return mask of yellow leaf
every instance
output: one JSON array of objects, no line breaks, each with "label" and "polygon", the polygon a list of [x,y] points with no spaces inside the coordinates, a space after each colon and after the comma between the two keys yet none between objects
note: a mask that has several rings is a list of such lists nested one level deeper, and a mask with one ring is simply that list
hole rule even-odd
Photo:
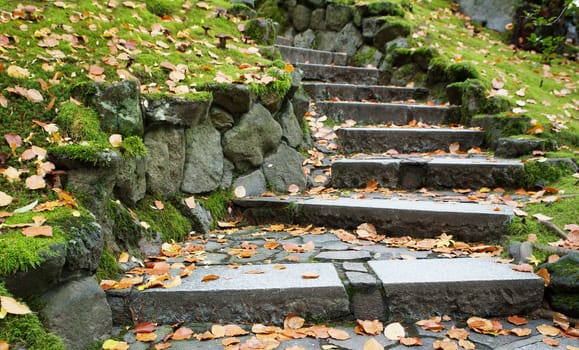
[{"label": "yellow leaf", "polygon": [[127,252],[123,252],[119,255],[118,262],[121,263],[127,263],[129,260],[130,256]]},{"label": "yellow leaf", "polygon": [[328,334],[329,334],[331,338],[338,340],[346,340],[350,338],[350,336],[348,332],[340,329],[332,328],[328,330]]},{"label": "yellow leaf", "polygon": [[14,299],[14,298],[6,296],[0,296],[0,304],[2,308],[3,309],[9,314],[21,315],[31,313],[31,311],[26,305],[19,302]]},{"label": "yellow leaf", "polygon": [[543,324],[541,325],[536,327],[537,331],[546,336],[556,336],[560,334],[560,330],[557,328],[553,326],[545,324]]},{"label": "yellow leaf", "polygon": [[10,65],[6,70],[6,74],[11,77],[14,78],[20,79],[27,78],[30,76],[30,72],[26,69],[18,66],[12,65]]},{"label": "yellow leaf", "polygon": [[364,343],[363,350],[384,350],[384,347],[374,338],[372,338],[370,339]]}]

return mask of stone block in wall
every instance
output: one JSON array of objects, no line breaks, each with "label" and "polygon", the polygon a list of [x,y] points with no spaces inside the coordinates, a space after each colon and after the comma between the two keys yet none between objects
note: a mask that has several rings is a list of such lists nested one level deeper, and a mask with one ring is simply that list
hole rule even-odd
[{"label": "stone block in wall", "polygon": [[381,63],[384,56],[380,51],[375,48],[371,46],[364,45],[357,51],[358,52],[354,55],[359,57],[355,64],[363,67],[368,66],[379,67]]},{"label": "stone block in wall", "polygon": [[179,193],[183,176],[186,143],[184,130],[179,128],[166,127],[164,128],[156,128],[147,132],[144,137],[144,142],[148,150],[147,157],[147,170],[146,174],[147,184],[147,192],[167,196]]},{"label": "stone block in wall", "polygon": [[223,173],[223,153],[221,143],[221,133],[215,129],[209,121],[203,124],[195,126],[185,131],[186,144],[184,169],[181,190],[186,193],[190,193],[195,194],[209,192],[219,188]]},{"label": "stone block in wall", "polygon": [[273,117],[278,121],[282,128],[282,138],[290,147],[296,148],[302,143],[303,139],[303,133],[302,129],[294,112],[292,104],[287,101],[282,107]]},{"label": "stone block in wall", "polygon": [[291,11],[291,17],[294,28],[300,32],[304,31],[308,29],[310,25],[312,10],[307,7],[303,5],[296,5]]},{"label": "stone block in wall", "polygon": [[264,162],[262,168],[268,185],[273,191],[287,192],[289,185],[297,185],[301,190],[305,189],[307,179],[302,169],[303,158],[297,151],[286,144],[282,143],[278,148],[276,152],[267,157]]},{"label": "stone block in wall", "polygon": [[245,190],[246,196],[259,196],[267,190],[265,177],[261,169],[258,169],[246,175],[240,177],[235,180],[232,187],[235,188],[242,186]]},{"label": "stone block in wall", "polygon": [[333,31],[320,31],[316,33],[314,44],[315,49],[329,51],[334,51],[336,48],[335,43],[337,36],[337,32]]},{"label": "stone block in wall", "polygon": [[319,8],[321,9],[316,9],[312,11],[311,17],[310,24],[309,28],[313,30],[326,30],[326,22],[325,15],[326,17],[326,12],[324,8]]},{"label": "stone block in wall", "polygon": [[326,6],[327,1],[325,0],[307,0],[305,1],[310,7],[317,8],[322,8]]},{"label": "stone block in wall", "polygon": [[204,123],[208,116],[208,112],[212,102],[211,99],[193,99],[180,96],[168,95],[144,95],[142,106],[145,119],[146,128],[167,125],[187,128],[197,124]]},{"label": "stone block in wall", "polygon": [[254,169],[262,165],[265,154],[274,150],[278,145],[282,136],[282,130],[280,125],[273,118],[271,114],[264,106],[256,103],[250,111],[242,116],[237,125],[223,135],[223,151],[225,156],[234,163],[237,171],[244,172]]},{"label": "stone block in wall", "polygon": [[382,25],[376,32],[373,39],[374,46],[383,51],[385,44],[399,37],[407,37],[410,33],[410,27],[407,23],[396,20],[397,21],[389,21]]},{"label": "stone block in wall", "polygon": [[119,133],[125,136],[142,136],[144,131],[144,123],[141,109],[140,96],[140,83],[136,80],[124,80],[124,81],[107,84],[101,83],[95,84],[96,92],[92,99],[92,103],[100,119],[101,128],[108,133]]},{"label": "stone block in wall", "polygon": [[146,168],[147,170],[146,159],[144,156],[133,158],[125,158],[119,166],[119,170],[116,178],[116,182],[114,188],[114,195],[124,203],[132,206],[142,199],[143,199],[146,193]]},{"label": "stone block in wall", "polygon": [[93,277],[86,277],[81,279],[69,282],[58,287],[45,294],[41,298],[44,306],[40,313],[42,319],[45,326],[49,331],[61,336],[67,349],[86,349],[98,342],[108,338],[112,330],[112,313],[104,292]]},{"label": "stone block in wall", "polygon": [[380,27],[386,23],[387,19],[383,17],[368,17],[362,19],[362,35],[364,39],[369,40],[373,40],[373,39]]},{"label": "stone block in wall", "polygon": [[212,106],[209,113],[210,118],[212,123],[216,129],[222,132],[226,131],[232,128],[234,124],[234,119],[232,115],[224,109],[217,106]]},{"label": "stone block in wall", "polygon": [[336,31],[340,31],[343,27],[351,21],[352,17],[352,10],[350,6],[337,4],[329,4],[326,8],[326,25],[327,29]]},{"label": "stone block in wall", "polygon": [[314,31],[310,29],[298,34],[294,37],[294,46],[302,48],[313,48],[316,37],[316,35]]},{"label": "stone block in wall", "polygon": [[249,111],[253,105],[256,99],[255,93],[250,89],[248,85],[236,84],[231,84],[224,87],[220,86],[211,87],[209,88],[213,95],[213,105],[221,107],[230,113],[237,119],[240,115]]},{"label": "stone block in wall", "polygon": [[235,169],[235,165],[230,161],[226,158],[224,156],[223,161],[223,173],[220,184],[219,188],[222,189],[229,189],[231,186],[233,179],[233,173]]},{"label": "stone block in wall", "polygon": [[362,34],[360,32],[352,23],[347,23],[343,28],[337,35],[334,42],[334,47],[339,51],[344,52],[348,54],[348,56],[353,56],[357,52],[358,48],[362,46],[363,42]]}]

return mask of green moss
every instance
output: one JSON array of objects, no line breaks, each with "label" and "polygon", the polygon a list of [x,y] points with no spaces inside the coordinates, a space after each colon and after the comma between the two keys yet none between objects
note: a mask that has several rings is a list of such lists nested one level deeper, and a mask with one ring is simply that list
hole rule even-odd
[{"label": "green moss", "polygon": [[[12,348],[18,349],[23,348],[30,350],[65,350],[64,344],[60,338],[52,333],[48,333],[44,328],[38,317],[35,313],[23,315],[16,315],[8,314],[4,319],[0,319],[0,338],[10,344]],[[0,280],[0,295],[5,296],[10,296],[10,295]]]},{"label": "green moss", "polygon": [[427,70],[427,80],[429,84],[433,84],[445,82],[449,82],[448,74],[448,70],[449,64],[448,60],[442,57],[437,57],[430,60]]},{"label": "green moss", "polygon": [[257,9],[257,16],[262,17],[268,18],[280,24],[281,27],[285,27],[287,24],[287,19],[282,10],[280,6],[278,6],[278,0],[266,0],[261,2]]},{"label": "green moss", "polygon": [[107,204],[106,211],[107,217],[113,221],[112,232],[116,243],[128,250],[129,248],[137,246],[137,243],[142,236],[141,227],[136,220],[127,209],[127,208],[118,202],[112,200]]},{"label": "green moss", "polygon": [[204,208],[210,212],[213,219],[213,224],[216,225],[217,221],[221,221],[225,219],[228,215],[228,208],[233,195],[230,191],[225,191],[221,190],[212,192],[208,197],[202,197],[198,198],[198,200]]},{"label": "green moss", "polygon": [[427,47],[420,47],[412,52],[412,61],[417,65],[423,70],[426,71],[428,68],[431,60],[439,55],[439,54],[435,48]]},{"label": "green moss", "polygon": [[150,230],[161,234],[163,241],[182,241],[188,235],[192,228],[189,220],[182,215],[170,202],[163,202],[164,208],[160,210],[155,207],[154,203],[155,199],[149,196],[141,200],[134,211],[140,221],[144,221],[150,225]]},{"label": "green moss", "polygon": [[250,38],[255,41],[259,45],[271,45],[275,42],[276,34],[276,30],[273,22],[271,19],[263,18],[258,18],[250,20],[246,23],[245,32],[246,36]]},{"label": "green moss", "polygon": [[124,139],[121,144],[121,148],[123,151],[123,155],[133,158],[136,157],[143,156],[147,153],[147,149],[141,137],[135,136],[131,136]]},{"label": "green moss", "polygon": [[179,10],[183,4],[183,0],[146,0],[146,6],[147,10],[156,15],[160,17],[171,15]]},{"label": "green moss", "polygon": [[54,121],[68,134],[66,135],[75,140],[103,142],[106,142],[106,135],[100,128],[100,122],[96,112],[92,109],[83,106],[79,106],[71,102],[65,102],[62,105]]},{"label": "green moss", "polygon": [[373,47],[370,48],[366,50],[359,50],[351,59],[351,60],[354,65],[363,67],[373,61],[374,56],[377,51],[377,49]]},{"label": "green moss", "polygon": [[477,69],[472,63],[468,62],[461,62],[452,64],[448,68],[448,77],[451,82],[460,82],[465,81],[468,79],[479,79],[480,75]]},{"label": "green moss", "polygon": [[249,86],[252,91],[258,96],[264,96],[269,94],[274,93],[281,97],[285,96],[291,87],[292,81],[291,74],[283,70],[276,67],[272,67],[267,70],[267,74],[275,78],[274,81],[267,84],[259,83],[250,83]]},{"label": "green moss", "polygon": [[74,144],[59,146],[50,146],[47,150],[50,155],[58,159],[67,159],[80,161],[95,166],[109,166],[110,164],[108,160],[103,156],[103,152],[110,151],[107,144],[91,142],[90,143]]},{"label": "green moss", "polygon": [[404,17],[405,13],[403,9],[397,4],[393,2],[383,1],[376,1],[368,4],[368,14],[371,16],[385,16],[383,15],[393,16]]},{"label": "green moss", "polygon": [[559,180],[561,177],[572,174],[574,171],[568,163],[560,162],[555,165],[546,162],[532,161],[528,161],[524,163],[525,173],[525,186],[528,188],[533,188],[536,184],[541,183],[547,184]]},{"label": "green moss", "polygon": [[109,279],[116,279],[122,272],[122,271],[117,262],[117,259],[107,246],[102,253],[100,262],[95,275],[98,280]]}]

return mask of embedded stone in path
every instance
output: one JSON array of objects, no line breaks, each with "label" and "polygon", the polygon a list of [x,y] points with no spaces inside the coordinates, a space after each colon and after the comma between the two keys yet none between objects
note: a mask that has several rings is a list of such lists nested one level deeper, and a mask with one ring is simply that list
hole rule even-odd
[{"label": "embedded stone in path", "polygon": [[342,52],[336,52],[317,50],[281,45],[276,45],[284,61],[292,63],[312,63],[328,65],[332,65],[332,64],[344,66],[347,64],[348,57],[346,53]]},{"label": "embedded stone in path", "polygon": [[449,151],[449,145],[458,141],[461,151],[466,151],[474,146],[481,146],[484,141],[485,133],[478,130],[443,128],[378,128],[356,127],[354,128],[341,128],[336,131],[339,138],[339,143],[344,153],[349,154],[367,152],[384,152],[393,149],[401,153],[422,152],[426,152],[438,150]]},{"label": "embedded stone in path", "polygon": [[541,304],[543,297],[543,279],[534,274],[513,271],[510,264],[499,264],[489,259],[453,259],[393,260],[387,261],[372,261],[368,263],[382,283],[384,290],[386,308],[390,318],[402,317],[412,319],[448,314],[454,316],[505,316],[515,314],[523,314],[536,310]]},{"label": "embedded stone in path", "polygon": [[417,104],[413,105],[407,104],[385,103],[351,102],[318,102],[317,104],[319,113],[327,115],[335,120],[340,121],[351,119],[361,123],[386,124],[406,125],[413,120],[424,123],[431,124],[447,124],[456,121],[454,117],[454,107],[421,105]]},{"label": "embedded stone in path", "polygon": [[[287,264],[283,270],[276,269],[274,265],[244,265],[235,269],[224,266],[198,267],[191,276],[182,279],[182,285],[167,289],[157,288],[140,291],[108,291],[108,299],[112,309],[115,324],[130,324],[131,308],[140,321],[153,321],[168,324],[182,321],[201,322],[225,322],[242,323],[246,322],[283,323],[284,317],[291,313],[296,313],[308,319],[340,320],[349,315],[349,300],[345,289],[334,266],[329,263],[321,263],[313,264]],[[202,282],[203,277],[214,274],[218,279]],[[306,273],[320,275],[316,278],[303,278]]]},{"label": "embedded stone in path", "polygon": [[233,202],[244,209],[243,216],[254,223],[278,222],[299,223],[337,228],[352,229],[363,223],[371,223],[375,225],[379,233],[392,236],[411,235],[418,238],[438,236],[443,232],[453,235],[456,240],[476,242],[497,240],[507,233],[508,226],[513,216],[512,209],[501,205],[487,205],[472,203],[456,203],[386,199],[365,199],[339,198],[334,200],[311,198],[293,198],[288,200],[272,198],[238,199]]}]

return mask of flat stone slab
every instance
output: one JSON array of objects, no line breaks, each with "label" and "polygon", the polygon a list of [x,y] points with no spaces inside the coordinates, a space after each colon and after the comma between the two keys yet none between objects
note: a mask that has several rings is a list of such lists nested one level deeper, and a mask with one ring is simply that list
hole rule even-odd
[{"label": "flat stone slab", "polygon": [[[191,276],[184,278],[180,286],[166,289],[157,288],[140,291],[135,289],[123,294],[117,291],[108,292],[108,298],[114,317],[118,324],[123,324],[126,319],[130,319],[130,309],[134,310],[141,321],[155,320],[161,323],[170,324],[183,321],[192,322],[221,322],[242,323],[246,322],[283,323],[284,317],[293,312],[307,317],[331,320],[339,320],[350,315],[348,296],[334,266],[330,263],[302,264],[287,264],[283,270],[276,270],[273,265],[244,265],[235,269],[224,266],[198,267]],[[309,279],[303,278],[303,273],[316,273],[320,277]],[[202,282],[203,277],[214,274],[219,279]]]},{"label": "flat stone slab", "polygon": [[377,181],[380,186],[390,188],[414,189],[423,187],[448,188],[467,188],[494,187],[517,188],[523,186],[524,174],[524,164],[519,160],[489,159],[477,157],[460,158],[454,157],[444,157],[378,158],[337,159],[332,163],[331,180],[332,186],[336,188],[364,188],[369,180]]},{"label": "flat stone slab", "polygon": [[455,108],[453,107],[412,104],[380,103],[352,102],[317,102],[319,114],[324,114],[337,121],[343,121],[349,119],[357,120],[357,122],[371,124],[387,124],[406,125],[413,120],[431,125],[438,124],[449,124],[453,122]]},{"label": "flat stone slab", "polygon": [[343,83],[333,83],[311,82],[302,82],[303,89],[309,94],[310,98],[318,101],[322,101],[338,99],[344,101],[355,101],[370,100],[378,102],[388,102],[412,99],[418,100],[427,98],[429,90],[421,88],[413,88],[393,86],[371,85],[362,85]]},{"label": "flat stone slab", "polygon": [[474,242],[499,240],[506,232],[513,215],[512,208],[500,205],[486,205],[475,203],[458,203],[381,199],[363,199],[341,198],[334,200],[311,198],[299,198],[281,199],[268,197],[266,198],[242,199],[233,200],[236,205],[243,208],[244,217],[256,223],[276,222],[299,223],[336,228],[353,229],[363,223],[371,223],[375,225],[379,233],[391,236],[399,236],[410,235],[418,238],[435,237],[444,232],[451,234],[458,240]]},{"label": "flat stone slab", "polygon": [[443,128],[379,128],[356,127],[352,128],[341,128],[336,131],[339,143],[344,154],[371,152],[384,152],[393,149],[401,153],[422,152],[427,152],[439,150],[449,151],[449,145],[458,141],[461,151],[466,151],[474,146],[480,146],[484,143],[485,133],[478,130]]},{"label": "flat stone slab", "polygon": [[309,63],[325,65],[339,65],[344,66],[347,64],[348,58],[347,54],[343,52],[334,52],[295,47],[282,45],[276,45],[279,50],[283,60],[292,63]]},{"label": "flat stone slab", "polygon": [[296,66],[304,72],[304,80],[311,80],[324,82],[347,83],[354,81],[360,84],[375,85],[380,85],[384,79],[382,79],[382,72],[377,69],[332,65],[297,63]]},{"label": "flat stone slab", "polygon": [[543,297],[543,279],[534,274],[513,271],[510,264],[498,264],[489,259],[458,258],[453,259],[392,260],[388,261],[370,261],[368,264],[380,280],[384,289],[386,308],[390,318],[395,317],[417,319],[444,314],[460,317],[476,315],[481,317],[523,314],[533,311],[540,307]]}]

